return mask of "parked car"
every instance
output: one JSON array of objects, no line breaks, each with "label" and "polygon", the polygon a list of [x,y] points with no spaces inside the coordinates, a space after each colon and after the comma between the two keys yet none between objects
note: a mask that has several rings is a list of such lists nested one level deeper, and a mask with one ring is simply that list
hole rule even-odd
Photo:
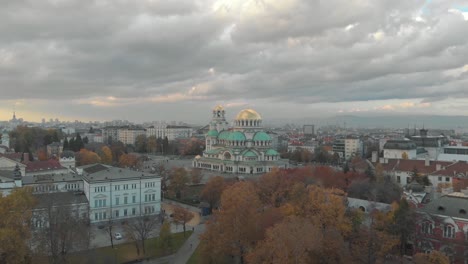
[{"label": "parked car", "polygon": [[119,240],[123,238],[121,234],[122,233],[117,233],[119,232],[115,233],[114,238],[117,240]]}]

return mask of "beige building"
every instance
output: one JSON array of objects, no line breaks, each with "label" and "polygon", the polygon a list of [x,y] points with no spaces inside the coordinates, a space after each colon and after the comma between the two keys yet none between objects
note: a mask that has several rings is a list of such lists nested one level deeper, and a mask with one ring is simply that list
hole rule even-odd
[{"label": "beige building", "polygon": [[146,128],[146,135],[147,137],[154,136],[157,138],[162,138],[163,140],[166,136],[170,141],[177,139],[178,138],[190,138],[192,135],[192,128],[187,126],[180,126],[163,124],[161,125],[151,126]]},{"label": "beige building", "polygon": [[135,143],[136,138],[140,135],[146,135],[146,133],[145,129],[141,128],[130,128],[126,127],[128,128],[120,128],[118,131],[118,140],[122,142],[123,144],[128,145],[126,144],[134,145]]}]

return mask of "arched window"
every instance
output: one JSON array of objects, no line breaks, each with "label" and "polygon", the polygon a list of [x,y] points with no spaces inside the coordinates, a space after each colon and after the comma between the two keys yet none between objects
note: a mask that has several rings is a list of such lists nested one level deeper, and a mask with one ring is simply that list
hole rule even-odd
[{"label": "arched window", "polygon": [[455,236],[455,230],[454,226],[453,226],[449,224],[448,224],[444,226],[443,236],[446,238],[454,238]]},{"label": "arched window", "polygon": [[427,234],[433,234],[433,224],[430,222],[423,222],[421,225],[421,232]]}]

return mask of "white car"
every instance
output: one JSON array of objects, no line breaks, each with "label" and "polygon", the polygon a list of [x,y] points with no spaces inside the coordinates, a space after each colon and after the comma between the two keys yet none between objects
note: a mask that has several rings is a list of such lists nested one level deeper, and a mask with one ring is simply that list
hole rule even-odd
[{"label": "white car", "polygon": [[122,233],[115,233],[114,238],[117,240],[119,240],[123,238],[121,234]]}]

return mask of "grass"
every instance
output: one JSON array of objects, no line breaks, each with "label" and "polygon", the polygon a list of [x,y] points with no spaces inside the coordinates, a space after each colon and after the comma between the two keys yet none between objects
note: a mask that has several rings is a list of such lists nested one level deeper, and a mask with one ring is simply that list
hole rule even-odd
[{"label": "grass", "polygon": [[186,264],[197,264],[201,263],[201,248],[199,244],[196,249]]},{"label": "grass", "polygon": [[[157,258],[173,254],[181,247],[187,238],[191,235],[192,231],[186,231],[186,235],[184,238],[183,232],[172,234],[173,242],[171,248],[165,249],[161,248],[158,238],[150,238],[145,241],[146,254],[144,257],[141,248],[140,251],[140,257],[137,253],[135,245],[132,241],[124,244],[115,245],[114,248],[110,247],[104,247],[76,253],[70,254],[68,258],[70,264],[101,263],[123,263],[138,259]],[[48,263],[48,257],[36,259],[37,263]]]}]

